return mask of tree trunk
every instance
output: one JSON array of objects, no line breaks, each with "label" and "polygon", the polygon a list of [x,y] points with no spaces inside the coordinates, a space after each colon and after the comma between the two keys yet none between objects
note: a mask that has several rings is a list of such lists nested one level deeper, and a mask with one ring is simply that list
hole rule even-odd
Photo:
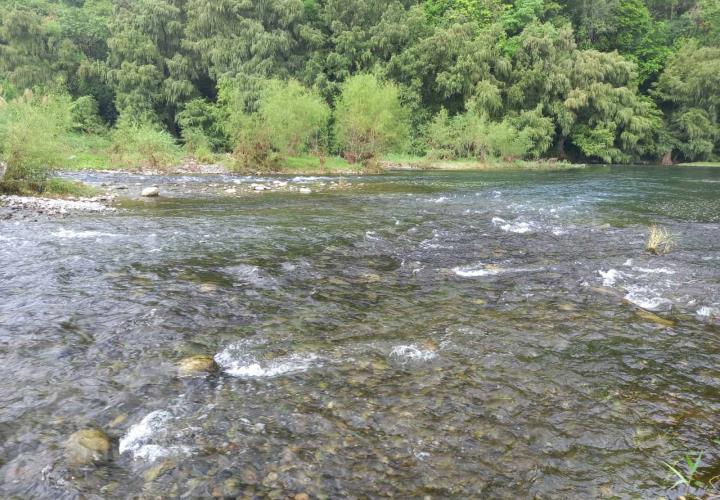
[{"label": "tree trunk", "polygon": [[668,166],[673,165],[672,154],[672,150],[664,154],[663,158],[662,159],[662,165],[664,166]]}]

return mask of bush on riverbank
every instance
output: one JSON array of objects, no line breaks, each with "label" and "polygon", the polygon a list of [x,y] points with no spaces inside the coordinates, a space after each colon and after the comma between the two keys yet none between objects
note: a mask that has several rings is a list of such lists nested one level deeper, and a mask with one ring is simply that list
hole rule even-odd
[{"label": "bush on riverbank", "polygon": [[225,83],[221,100],[221,113],[225,117],[224,126],[233,150],[234,165],[236,169],[246,171],[264,170],[269,171],[277,170],[286,158],[311,153],[321,159],[325,156],[327,127],[330,116],[330,109],[326,102],[314,91],[305,87],[295,80],[284,81],[255,79],[251,82],[241,81]]},{"label": "bush on riverbank", "polygon": [[409,138],[409,114],[407,109],[402,106],[398,87],[390,82],[381,82],[375,76],[368,74],[361,74],[349,78],[341,88],[341,94],[336,104],[334,115],[335,122],[334,130],[338,147],[343,152],[346,159],[352,163],[359,161],[367,163],[390,151],[404,151]]},{"label": "bush on riverbank", "polygon": [[62,138],[69,133],[72,127],[71,101],[66,95],[36,95],[28,89],[23,95],[9,101],[3,101],[0,105],[0,153],[6,165],[5,174],[1,181],[5,192],[20,191],[29,191],[42,192],[53,168],[57,165],[59,160],[67,156],[68,151]]},{"label": "bush on riverbank", "polygon": [[110,157],[110,164],[114,167],[126,168],[131,170],[144,168],[161,169],[167,169],[178,164],[182,158],[182,153],[174,138],[167,132],[158,126],[150,123],[136,121],[130,118],[121,118],[112,135],[109,153]]}]

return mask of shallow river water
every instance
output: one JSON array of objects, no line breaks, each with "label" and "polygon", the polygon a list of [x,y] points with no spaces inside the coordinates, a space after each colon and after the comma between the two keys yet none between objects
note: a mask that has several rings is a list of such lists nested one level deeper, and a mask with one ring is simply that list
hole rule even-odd
[{"label": "shallow river water", "polygon": [[[284,498],[304,492],[312,498],[378,497],[535,498],[650,497],[678,495],[666,466],[689,452],[705,450],[701,475],[707,479],[720,472],[720,348],[720,169],[598,168],[557,172],[398,172],[375,177],[349,177],[343,189],[329,189],[331,178],[288,178],[290,186],[305,185],[314,192],[225,193],[224,189],[259,179],[226,176],[145,178],[122,174],[95,174],[82,177],[92,183],[127,184],[127,197],[113,213],[0,220],[0,496],[21,498],[250,496]],[[63,444],[75,430],[100,427],[113,438],[113,456],[107,463],[79,468],[67,464]],[[205,377],[178,377],[176,362],[194,354],[214,355],[222,371]],[[643,250],[649,226],[656,222],[673,232],[677,245],[668,256],[651,256]],[[139,201],[140,185],[159,184],[163,198]]]}]

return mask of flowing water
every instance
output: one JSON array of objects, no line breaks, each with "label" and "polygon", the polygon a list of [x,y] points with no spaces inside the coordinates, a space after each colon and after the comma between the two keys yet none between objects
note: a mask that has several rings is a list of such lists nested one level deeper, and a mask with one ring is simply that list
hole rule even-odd
[{"label": "flowing water", "polygon": [[[720,354],[720,169],[606,168],[554,172],[402,172],[349,179],[344,189],[329,189],[329,178],[289,178],[290,186],[306,185],[314,191],[226,194],[223,189],[258,179],[224,176],[143,178],[123,174],[87,175],[84,180],[132,186],[116,212],[0,220],[0,494],[19,498],[268,496],[280,499],[306,492],[310,497],[566,498],[674,496],[673,480],[662,461],[674,462],[690,451],[705,450],[701,472],[708,479],[720,466]],[[113,456],[108,462],[80,468],[67,465],[63,442],[81,428],[101,428],[113,438]],[[677,247],[667,256],[653,256],[643,251],[649,224],[659,223],[673,232]],[[196,354],[214,355],[221,373],[204,377],[178,377],[177,361]],[[159,183],[163,198],[138,200],[139,184]]]}]

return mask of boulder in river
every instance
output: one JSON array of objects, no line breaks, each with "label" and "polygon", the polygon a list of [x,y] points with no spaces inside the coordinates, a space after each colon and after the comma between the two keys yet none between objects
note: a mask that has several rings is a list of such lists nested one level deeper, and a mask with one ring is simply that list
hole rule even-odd
[{"label": "boulder in river", "polygon": [[217,372],[219,367],[212,356],[206,355],[194,355],[180,360],[177,365],[179,375],[182,377],[201,376]]},{"label": "boulder in river", "polygon": [[65,443],[66,455],[69,463],[73,465],[88,465],[108,460],[111,452],[111,442],[109,437],[102,431],[98,429],[83,429],[72,434]]},{"label": "boulder in river", "polygon": [[141,196],[146,197],[158,197],[160,193],[160,189],[156,186],[152,186],[150,187],[144,188],[141,193]]}]

